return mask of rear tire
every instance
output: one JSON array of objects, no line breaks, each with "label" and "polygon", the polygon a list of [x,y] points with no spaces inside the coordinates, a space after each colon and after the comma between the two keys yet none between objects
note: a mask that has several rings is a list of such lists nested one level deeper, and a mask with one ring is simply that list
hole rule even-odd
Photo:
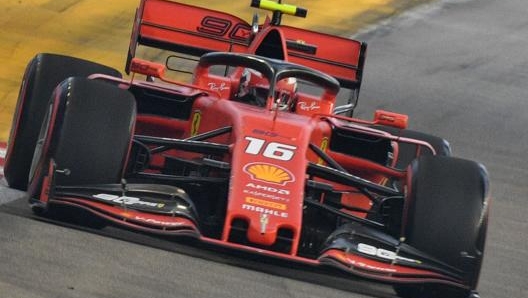
[{"label": "rear tire", "polygon": [[50,96],[57,85],[68,77],[75,76],[85,77],[95,73],[105,74],[117,77],[121,77],[120,73],[115,69],[91,62],[71,57],[52,54],[38,54],[27,66],[21,86],[13,120],[7,150],[4,172],[5,177],[10,187],[21,190],[27,190],[29,171],[36,142]]},{"label": "rear tire", "polygon": [[[403,228],[403,234],[406,243],[435,258],[464,272],[463,280],[466,285],[472,289],[476,288],[482,262],[485,242],[487,224],[488,190],[488,177],[485,168],[476,162],[462,159],[442,156],[422,156],[411,163],[409,170],[408,195],[404,205]],[[395,288],[400,297],[411,298],[423,297],[424,293],[428,291],[430,297],[465,297],[469,296],[469,291],[445,288],[437,285],[424,286],[400,285]]]},{"label": "rear tire", "polygon": [[31,166],[30,177],[29,194],[33,201],[40,196],[43,180],[54,163],[56,171],[54,177],[54,184],[64,186],[90,184],[108,184],[119,183],[123,175],[133,134],[136,109],[135,100],[132,94],[113,85],[98,81],[94,81],[83,78],[69,78],[61,83],[51,98],[38,140]]}]

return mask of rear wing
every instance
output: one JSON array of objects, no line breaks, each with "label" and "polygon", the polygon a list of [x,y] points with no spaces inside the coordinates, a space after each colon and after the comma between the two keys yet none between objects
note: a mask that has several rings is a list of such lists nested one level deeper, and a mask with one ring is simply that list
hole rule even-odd
[{"label": "rear wing", "polygon": [[[252,26],[242,19],[227,13],[165,0],[142,0],[136,14],[129,50],[126,67],[127,74],[131,60],[135,55],[136,48],[138,44],[195,56],[200,56],[206,53],[215,51],[238,52],[243,53],[247,52],[252,41],[262,40],[254,37]],[[303,65],[319,70],[335,77],[344,88],[355,90],[357,96],[361,83],[366,51],[366,44],[358,41],[336,36],[278,24],[272,24],[268,20],[263,26],[273,26],[282,32],[286,42],[288,60]]]},{"label": "rear wing", "polygon": [[130,43],[126,67],[126,71],[128,75],[131,60],[135,55],[136,48],[138,44],[196,56],[200,56],[206,53],[215,51],[238,52],[245,52],[248,46],[251,34],[251,26],[243,20],[230,14],[185,4],[164,0],[142,0],[137,11]]}]

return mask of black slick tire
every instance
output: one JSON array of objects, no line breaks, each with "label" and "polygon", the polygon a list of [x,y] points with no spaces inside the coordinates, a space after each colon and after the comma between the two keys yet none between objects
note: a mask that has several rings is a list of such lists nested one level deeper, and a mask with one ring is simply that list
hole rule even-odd
[{"label": "black slick tire", "polygon": [[[406,243],[435,258],[463,272],[463,281],[471,289],[476,288],[482,262],[487,224],[488,200],[488,176],[484,167],[480,164],[473,161],[457,158],[442,156],[422,156],[412,162],[409,168],[408,194],[404,205],[403,224],[403,234]],[[402,297],[407,298],[430,297],[468,297],[469,290],[454,289],[435,285],[416,286],[404,285],[395,287],[396,292]]]},{"label": "black slick tire", "polygon": [[105,74],[117,77],[121,77],[120,73],[115,69],[81,59],[66,56],[51,54],[37,54],[30,62],[26,68],[13,118],[7,150],[4,171],[5,179],[10,187],[21,190],[26,190],[28,182],[29,171],[35,145],[50,96],[57,85],[68,77],[75,76],[86,77],[95,73]]},{"label": "black slick tire", "polygon": [[30,184],[28,190],[29,195],[32,200],[38,200],[41,190],[44,177],[48,175],[54,163],[55,167],[54,184],[63,186],[97,184],[108,184],[119,183],[123,175],[131,144],[134,128],[136,109],[136,104],[133,95],[127,91],[107,83],[78,77],[65,80],[56,89],[48,105],[48,109],[39,135],[30,173]]}]

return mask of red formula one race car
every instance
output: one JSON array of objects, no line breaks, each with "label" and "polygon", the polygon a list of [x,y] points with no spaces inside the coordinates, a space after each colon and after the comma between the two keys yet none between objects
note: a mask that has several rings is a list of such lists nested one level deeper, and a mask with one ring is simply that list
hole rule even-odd
[{"label": "red formula one race car", "polygon": [[[280,24],[283,14],[305,16],[307,10],[266,0],[252,1],[252,6],[274,11],[261,25],[256,17],[251,24],[229,14],[164,0],[142,0],[136,14],[126,70],[132,77],[124,80],[118,71],[92,62],[51,54],[39,54],[28,65],[22,86],[6,156],[5,177],[11,187],[28,191],[32,210],[43,214],[61,205],[82,208],[110,222],[138,231],[166,235],[188,235],[210,244],[315,266],[330,266],[360,276],[392,284],[400,297],[421,297],[426,293],[443,297],[479,297],[475,291],[482,262],[488,214],[488,180],[485,168],[476,162],[452,157],[448,143],[441,138],[406,129],[407,116],[378,110],[371,122],[350,117],[357,102],[367,45],[357,41]],[[190,83],[181,83],[180,76],[190,64],[195,66]],[[343,91],[349,92],[343,105],[336,104]]]}]

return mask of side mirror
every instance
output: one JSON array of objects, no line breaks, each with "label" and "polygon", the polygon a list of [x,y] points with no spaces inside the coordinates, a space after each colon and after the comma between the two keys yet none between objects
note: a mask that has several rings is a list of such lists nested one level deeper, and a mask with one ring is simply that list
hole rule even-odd
[{"label": "side mirror", "polygon": [[376,110],[374,114],[374,124],[378,124],[403,129],[407,128],[408,124],[408,116],[403,114],[396,113],[382,110]]},{"label": "side mirror", "polygon": [[164,64],[156,63],[149,61],[136,58],[133,58],[130,64],[130,71],[136,73],[142,74],[148,76],[163,79],[165,74],[166,68]]}]

